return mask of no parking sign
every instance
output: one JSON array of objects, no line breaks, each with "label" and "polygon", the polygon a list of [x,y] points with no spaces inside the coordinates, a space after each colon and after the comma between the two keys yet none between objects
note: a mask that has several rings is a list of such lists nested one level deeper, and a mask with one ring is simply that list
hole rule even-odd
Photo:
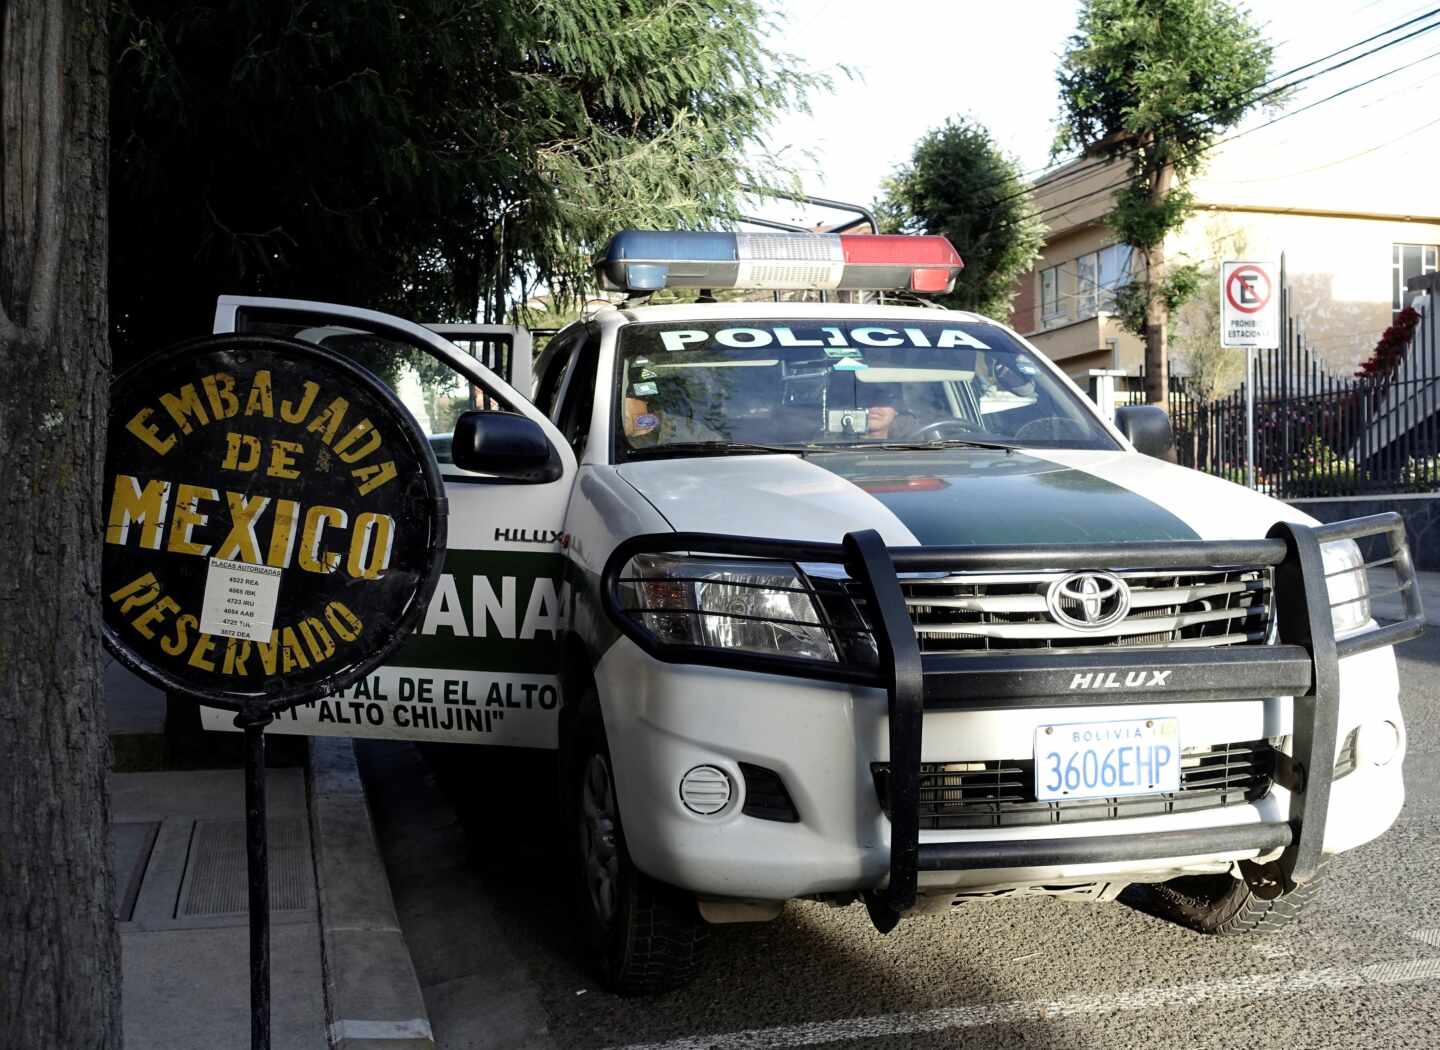
[{"label": "no parking sign", "polygon": [[1275,262],[1224,261],[1221,272],[1221,345],[1226,348],[1270,349],[1279,348],[1279,267]]}]

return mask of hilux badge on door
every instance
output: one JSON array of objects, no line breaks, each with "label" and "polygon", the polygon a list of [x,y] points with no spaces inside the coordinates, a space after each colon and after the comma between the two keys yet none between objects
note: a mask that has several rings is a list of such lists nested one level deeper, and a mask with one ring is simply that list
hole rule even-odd
[{"label": "hilux badge on door", "polygon": [[1046,597],[1048,611],[1052,619],[1060,625],[1083,631],[1098,631],[1119,622],[1127,615],[1130,605],[1130,594],[1128,585],[1114,574],[1101,571],[1083,571],[1069,574],[1052,583],[1048,589]]}]

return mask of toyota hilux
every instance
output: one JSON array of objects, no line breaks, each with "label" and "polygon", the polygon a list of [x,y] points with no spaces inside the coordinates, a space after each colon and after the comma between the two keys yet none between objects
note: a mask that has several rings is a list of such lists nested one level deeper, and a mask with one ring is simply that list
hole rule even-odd
[{"label": "toyota hilux", "polygon": [[[943,238],[629,232],[616,236],[599,264],[601,282],[628,298],[594,307],[551,339],[528,382],[528,342],[495,328],[431,328],[359,308],[271,298],[222,297],[215,330],[269,332],[369,352],[382,344],[425,361],[391,374],[435,439],[451,507],[448,562],[419,631],[389,665],[343,692],[283,717],[274,730],[462,742],[557,752],[575,891],[593,959],[612,988],[631,993],[673,988],[696,973],[708,923],[768,920],[793,898],[862,905],[882,932],[910,913],[1029,893],[1107,902],[1136,883],[1157,912],[1203,933],[1258,933],[1289,921],[1317,887],[1326,857],[1374,840],[1400,812],[1405,738],[1392,645],[1418,633],[1422,621],[1403,529],[1393,514],[1327,525],[1254,490],[1174,465],[1169,422],[1158,406],[1124,406],[1107,419],[1064,373],[1007,326],[974,314],[893,302],[896,296],[948,290],[961,262]],[[1383,579],[1405,600],[1406,620],[1382,625],[1370,617],[1370,580]],[[645,305],[660,288],[700,289],[696,302]],[[717,289],[768,289],[771,301],[713,301]]]}]

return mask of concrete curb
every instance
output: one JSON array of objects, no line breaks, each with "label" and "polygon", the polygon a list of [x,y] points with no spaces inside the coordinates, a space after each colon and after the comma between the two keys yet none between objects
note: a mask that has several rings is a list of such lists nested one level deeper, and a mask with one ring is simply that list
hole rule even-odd
[{"label": "concrete curb", "polygon": [[413,962],[398,921],[384,864],[381,858],[351,738],[317,737],[309,739],[307,774],[310,819],[315,856],[329,1044],[337,1050],[434,1050],[433,1033]]}]

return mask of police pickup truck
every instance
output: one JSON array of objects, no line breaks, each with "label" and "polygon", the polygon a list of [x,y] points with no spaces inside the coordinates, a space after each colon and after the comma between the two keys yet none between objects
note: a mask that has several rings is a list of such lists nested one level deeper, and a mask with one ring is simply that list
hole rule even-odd
[{"label": "police pickup truck", "polygon": [[[390,665],[343,691],[284,717],[274,729],[558,750],[575,891],[592,957],[609,987],[627,994],[671,989],[696,974],[708,924],[772,919],[790,898],[863,905],[883,933],[909,913],[1026,893],[1106,902],[1138,882],[1156,912],[1206,934],[1260,933],[1290,920],[1315,890],[1327,856],[1363,845],[1389,828],[1402,806],[1405,741],[1392,645],[1419,632],[1422,619],[1402,527],[1393,515],[1326,525],[1262,494],[1164,462],[1171,429],[1158,407],[1121,407],[1113,423],[1027,341],[992,319],[934,308],[817,301],[642,304],[660,287],[945,292],[962,263],[942,237],[629,232],[616,236],[599,264],[601,283],[631,297],[589,312],[553,337],[530,375],[528,335],[484,326],[425,326],[359,308],[270,298],[222,297],[215,330],[288,335],[365,355],[386,349],[390,379],[432,435],[451,503],[448,563],[419,630]],[[1388,576],[1406,600],[1407,620],[1380,626],[1370,616],[1367,576]],[[333,521],[306,533],[318,563],[347,540]]]}]

